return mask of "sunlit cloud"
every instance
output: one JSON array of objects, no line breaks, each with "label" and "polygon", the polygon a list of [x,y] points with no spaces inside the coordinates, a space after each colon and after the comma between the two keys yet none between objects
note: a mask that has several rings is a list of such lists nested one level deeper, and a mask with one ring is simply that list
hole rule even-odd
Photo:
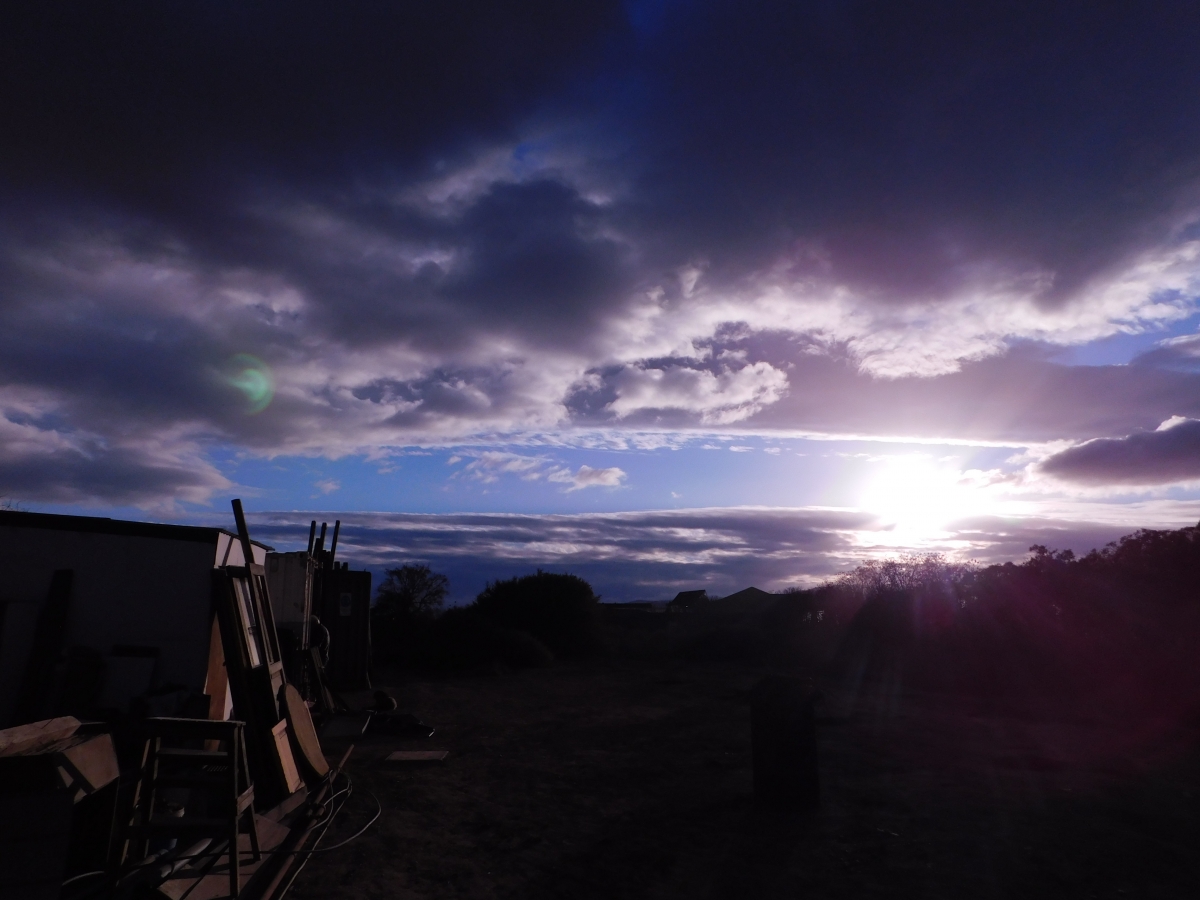
[{"label": "sunlit cloud", "polygon": [[547,476],[547,481],[570,484],[567,490],[571,492],[591,487],[619,487],[628,475],[619,467],[593,468],[583,464],[574,474],[568,469],[559,469],[552,472]]},{"label": "sunlit cloud", "polygon": [[735,369],[722,369],[716,372],[684,366],[654,367],[632,366],[622,371],[615,380],[617,398],[607,406],[620,419],[639,411],[660,409],[699,412],[701,422],[708,424],[729,424],[746,418],[781,397],[787,388],[787,374],[765,362],[758,362]]}]

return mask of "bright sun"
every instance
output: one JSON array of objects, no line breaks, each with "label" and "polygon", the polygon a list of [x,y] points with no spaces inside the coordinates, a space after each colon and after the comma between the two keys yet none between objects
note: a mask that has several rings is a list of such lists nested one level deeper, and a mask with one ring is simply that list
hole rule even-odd
[{"label": "bright sun", "polygon": [[910,540],[931,537],[946,530],[947,525],[960,518],[998,512],[996,499],[991,492],[957,468],[950,465],[942,465],[927,456],[915,455],[890,458],[881,462],[878,471],[865,482],[860,495],[860,507],[880,516],[896,537]]}]

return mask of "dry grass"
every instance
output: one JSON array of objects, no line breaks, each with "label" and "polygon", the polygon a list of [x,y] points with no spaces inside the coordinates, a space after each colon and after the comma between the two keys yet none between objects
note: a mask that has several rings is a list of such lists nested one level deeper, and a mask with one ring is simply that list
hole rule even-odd
[{"label": "dry grass", "polygon": [[[823,810],[809,817],[782,818],[755,810],[751,796],[748,689],[761,673],[749,667],[626,661],[567,665],[501,676],[392,682],[401,706],[437,726],[437,735],[425,742],[370,737],[360,743],[351,768],[358,793],[343,825],[347,832],[373,808],[365,791],[377,793],[385,811],[377,826],[349,847],[312,859],[293,892],[300,898],[783,898],[1200,897],[1200,822],[1193,731],[1177,731],[1150,744],[1130,745],[1127,723],[1041,721],[1025,716],[950,711],[936,698],[883,689],[853,699],[831,693],[828,713],[853,712],[847,721],[821,726]],[[401,768],[382,761],[390,749],[445,748],[451,756],[438,767]]]}]

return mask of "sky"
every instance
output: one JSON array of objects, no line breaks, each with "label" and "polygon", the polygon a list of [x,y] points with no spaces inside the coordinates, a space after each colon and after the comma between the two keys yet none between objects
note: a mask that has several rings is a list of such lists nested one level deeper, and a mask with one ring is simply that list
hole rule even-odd
[{"label": "sky", "polygon": [[677,589],[810,586],[878,556],[930,551],[986,563],[1022,559],[1033,542],[1083,553],[1136,529],[1190,526],[1200,518],[1200,13],[1188,2],[688,2],[157,2],[10,4],[0,18],[0,499],[28,510],[230,525],[229,499],[242,497],[255,535],[286,551],[304,546],[310,519],[344,522],[338,556],[375,572],[410,561],[447,573],[454,602],[468,601],[487,581],[541,569],[583,574],[607,600],[669,599]]}]

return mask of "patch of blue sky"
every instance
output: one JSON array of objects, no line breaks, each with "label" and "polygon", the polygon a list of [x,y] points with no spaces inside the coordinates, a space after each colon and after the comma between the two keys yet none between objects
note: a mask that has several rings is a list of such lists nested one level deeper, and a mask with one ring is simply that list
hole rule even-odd
[{"label": "patch of blue sky", "polygon": [[1090,366],[1127,365],[1140,355],[1155,348],[1161,341],[1200,332],[1200,312],[1159,329],[1153,329],[1135,334],[1118,334],[1084,344],[1062,348],[1053,355],[1056,360],[1068,365]]},{"label": "patch of blue sky", "polygon": [[[738,506],[855,506],[862,482],[882,460],[914,455],[957,469],[1002,467],[1013,449],[849,441],[827,441],[741,436],[693,440],[675,448],[636,449],[552,448],[501,446],[401,451],[384,459],[232,458],[220,466],[226,477],[237,484],[247,502],[260,510],[327,510],[434,513],[495,512],[540,514]],[[612,484],[582,486],[605,469]],[[228,498],[219,498],[213,505],[223,508]]]},{"label": "patch of blue sky", "polygon": [[[157,509],[37,504],[38,511],[233,526],[228,503],[239,496],[252,512],[304,510],[319,519],[341,512],[488,513],[563,514],[745,506],[780,507],[856,507],[862,499],[862,485],[891,460],[913,456],[952,470],[1004,468],[1013,448],[732,436],[693,439],[673,448],[613,449],[497,445],[490,447],[407,449],[379,459],[350,456],[335,460],[305,457],[260,458],[223,447],[210,453],[209,460],[233,486],[216,492],[205,504],[183,502]],[[613,484],[585,485],[590,479]]]}]

